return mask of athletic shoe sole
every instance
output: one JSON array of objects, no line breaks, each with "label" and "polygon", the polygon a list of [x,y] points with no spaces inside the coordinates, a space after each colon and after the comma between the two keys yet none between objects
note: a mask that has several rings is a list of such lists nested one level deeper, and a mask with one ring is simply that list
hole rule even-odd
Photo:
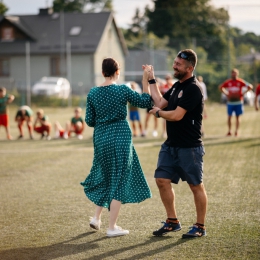
[{"label": "athletic shoe sole", "polygon": [[99,228],[95,225],[91,223],[90,222],[90,227],[96,230],[99,230]]},{"label": "athletic shoe sole", "polygon": [[[180,231],[182,228],[180,228],[178,229],[172,230],[167,232],[161,233],[163,234],[157,234],[159,235],[154,234],[154,231],[153,234],[154,236],[158,236],[158,237],[168,234],[168,233]],[[155,230],[155,232],[156,232],[156,231]]]}]

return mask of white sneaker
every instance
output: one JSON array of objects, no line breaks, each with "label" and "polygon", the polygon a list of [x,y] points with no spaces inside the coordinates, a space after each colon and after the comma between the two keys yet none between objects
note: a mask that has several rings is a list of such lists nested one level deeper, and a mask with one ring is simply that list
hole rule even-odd
[{"label": "white sneaker", "polygon": [[51,136],[48,135],[46,138],[46,140],[50,141],[51,140]]},{"label": "white sneaker", "polygon": [[80,140],[84,139],[83,138],[83,136],[81,135],[77,135],[77,138]]},{"label": "white sneaker", "polygon": [[60,137],[60,133],[61,132],[57,131],[56,130],[54,138],[57,139],[61,138]]},{"label": "white sneaker", "polygon": [[152,137],[157,137],[158,135],[157,131],[155,129],[152,134],[154,136]]},{"label": "white sneaker", "polygon": [[90,224],[89,224],[91,228],[98,230],[100,230],[101,222],[101,220],[97,220],[95,217],[91,217],[90,220]]},{"label": "white sneaker", "polygon": [[68,135],[67,132],[64,132],[63,137],[64,139],[68,139]]},{"label": "white sneaker", "polygon": [[107,236],[110,237],[121,236],[129,234],[129,231],[127,230],[125,230],[118,226],[115,226],[114,230],[107,229]]}]

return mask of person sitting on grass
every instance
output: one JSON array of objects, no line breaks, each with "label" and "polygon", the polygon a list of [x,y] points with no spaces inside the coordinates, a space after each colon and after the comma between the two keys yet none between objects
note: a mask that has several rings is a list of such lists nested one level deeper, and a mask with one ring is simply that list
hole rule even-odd
[{"label": "person sitting on grass", "polygon": [[2,125],[6,130],[7,139],[9,140],[13,139],[12,138],[10,134],[9,125],[9,118],[7,108],[7,104],[9,104],[13,101],[15,97],[12,95],[6,94],[6,90],[4,87],[0,87],[0,126]]},{"label": "person sitting on grass", "polygon": [[62,128],[61,124],[57,121],[55,124],[55,138],[60,138],[69,139],[67,138],[71,136],[71,133],[75,133],[77,137],[77,138],[81,140],[83,138],[82,134],[84,130],[84,122],[81,116],[82,110],[80,107],[77,107],[74,112],[75,112],[75,115],[76,116],[72,117],[71,121],[66,123],[65,129]]},{"label": "person sitting on grass", "polygon": [[[41,134],[41,138],[42,140],[45,136],[46,138],[46,140],[51,140],[50,132],[52,127],[50,122],[48,122],[48,116],[44,115],[44,111],[41,109],[39,109],[36,114],[36,119],[34,123],[34,131],[35,131],[40,134]],[[39,126],[37,126],[37,123],[41,125]],[[46,133],[47,135],[44,134]]]},{"label": "person sitting on grass", "polygon": [[33,139],[32,131],[33,127],[32,125],[33,117],[32,118],[33,113],[32,109],[28,106],[21,106],[18,110],[15,117],[15,121],[18,123],[18,127],[20,135],[19,134],[18,139],[22,139],[24,136],[22,126],[23,128],[23,124],[25,120],[26,121],[30,137],[30,139]]}]

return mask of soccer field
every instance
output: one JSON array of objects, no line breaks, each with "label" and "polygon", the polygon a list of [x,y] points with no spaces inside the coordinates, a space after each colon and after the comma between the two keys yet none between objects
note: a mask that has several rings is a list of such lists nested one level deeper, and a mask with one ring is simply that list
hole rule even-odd
[{"label": "soccer field", "polygon": [[[206,152],[204,159],[204,181],[208,196],[207,229],[207,237],[189,240],[180,238],[195,221],[195,210],[192,193],[185,182],[173,186],[175,190],[177,213],[182,225],[182,230],[162,237],[152,237],[152,231],[160,227],[166,216],[153,176],[161,143],[165,140],[161,138],[162,121],[159,122],[159,138],[153,138],[151,133],[145,138],[138,137],[133,140],[143,169],[153,194],[152,198],[139,204],[123,204],[117,224],[130,231],[129,236],[110,238],[105,237],[108,224],[108,211],[104,209],[101,230],[96,232],[89,228],[89,219],[93,214],[94,206],[86,197],[80,182],[84,180],[89,172],[93,158],[92,129],[86,127],[83,140],[72,138],[68,140],[38,140],[40,136],[35,135],[35,140],[29,140],[27,130],[24,125],[25,139],[21,140],[6,141],[4,129],[0,129],[0,260],[77,259],[164,259],[260,259],[260,232],[260,113],[255,111],[253,107],[246,107],[242,119],[239,137],[225,137],[227,130],[225,105],[212,104],[207,106],[208,116],[204,123],[206,134],[204,140]],[[58,120],[62,125],[73,116],[73,108],[44,108],[52,123]],[[13,119],[17,108],[11,107],[9,111],[12,137],[18,137],[18,131]],[[142,110],[142,120],[146,111]],[[149,126],[152,130],[152,118]]]}]

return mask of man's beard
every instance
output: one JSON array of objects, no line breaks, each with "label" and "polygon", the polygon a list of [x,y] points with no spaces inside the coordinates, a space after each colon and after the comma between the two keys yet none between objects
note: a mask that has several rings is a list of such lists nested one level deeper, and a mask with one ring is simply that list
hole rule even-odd
[{"label": "man's beard", "polygon": [[174,77],[180,80],[186,76],[187,72],[183,72],[177,71],[175,69],[174,73]]}]

